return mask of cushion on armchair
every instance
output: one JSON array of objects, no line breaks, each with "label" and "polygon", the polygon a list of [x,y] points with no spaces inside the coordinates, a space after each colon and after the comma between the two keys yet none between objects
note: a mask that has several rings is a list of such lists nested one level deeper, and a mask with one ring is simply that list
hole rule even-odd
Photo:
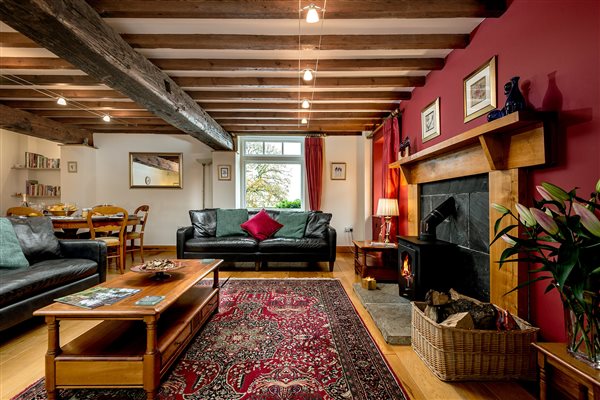
[{"label": "cushion on armchair", "polygon": [[247,236],[246,232],[239,226],[248,220],[248,213],[247,209],[217,209],[216,237],[237,236]]},{"label": "cushion on armchair", "polygon": [[283,225],[270,217],[264,209],[263,209],[249,220],[241,224],[241,228],[246,231],[255,238],[260,241],[264,240],[272,236],[276,232],[283,227]]},{"label": "cushion on armchair", "polygon": [[28,267],[29,263],[22,250],[11,222],[6,218],[0,218],[0,268],[21,268]]},{"label": "cushion on armchair", "polygon": [[29,217],[25,218],[8,218],[12,224],[18,240],[25,256],[31,265],[39,261],[51,259],[56,259],[62,256],[59,242],[54,233],[52,222],[48,217]]}]

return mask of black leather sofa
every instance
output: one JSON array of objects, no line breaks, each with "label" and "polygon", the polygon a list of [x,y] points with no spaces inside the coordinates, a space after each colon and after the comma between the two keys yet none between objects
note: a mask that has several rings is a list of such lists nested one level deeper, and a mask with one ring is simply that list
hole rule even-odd
[{"label": "black leather sofa", "polygon": [[[239,261],[254,262],[257,271],[268,262],[329,262],[329,271],[333,271],[336,254],[336,230],[329,225],[331,214],[311,211],[308,216],[304,236],[300,238],[274,237],[259,241],[250,236],[238,236],[216,237],[217,214],[215,209],[189,210],[192,226],[178,228],[177,233],[177,257],[181,259],[189,259],[216,258],[234,262]],[[277,219],[278,210],[266,210],[270,216]],[[250,219],[257,211],[249,211]]]},{"label": "black leather sofa", "polygon": [[12,223],[23,252],[29,263],[29,267],[10,269],[0,268],[0,331],[10,328],[32,317],[33,311],[52,303],[54,299],[89,288],[106,280],[106,260],[107,250],[104,242],[88,240],[58,240],[54,235],[51,221],[45,217],[35,217],[31,218],[8,218]]}]

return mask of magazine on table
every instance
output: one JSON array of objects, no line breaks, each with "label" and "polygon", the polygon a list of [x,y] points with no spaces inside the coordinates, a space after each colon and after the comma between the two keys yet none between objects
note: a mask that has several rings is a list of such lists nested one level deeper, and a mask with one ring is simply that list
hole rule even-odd
[{"label": "magazine on table", "polygon": [[55,299],[55,301],[80,307],[90,309],[96,308],[105,305],[113,304],[124,298],[132,295],[140,291],[142,289],[120,288],[94,287],[80,292]]}]

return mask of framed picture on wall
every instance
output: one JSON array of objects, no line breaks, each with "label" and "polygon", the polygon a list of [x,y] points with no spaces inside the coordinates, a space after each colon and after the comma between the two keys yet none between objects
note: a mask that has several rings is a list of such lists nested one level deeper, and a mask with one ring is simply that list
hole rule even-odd
[{"label": "framed picture on wall", "polygon": [[425,142],[431,139],[440,135],[440,99],[439,97],[431,103],[426,106],[421,112],[422,137],[422,141]]},{"label": "framed picture on wall", "polygon": [[67,171],[70,173],[77,173],[77,162],[75,161],[68,161],[67,164]]},{"label": "framed picture on wall", "polygon": [[218,180],[231,180],[231,166],[229,165],[219,165],[217,168],[218,176]]},{"label": "framed picture on wall", "polygon": [[345,180],[346,178],[346,163],[340,162],[332,162],[331,165],[331,179],[334,180]]},{"label": "framed picture on wall", "polygon": [[464,79],[463,85],[464,109],[464,121],[465,123],[482,115],[496,108],[496,99],[497,95],[496,90],[496,56],[494,56]]}]

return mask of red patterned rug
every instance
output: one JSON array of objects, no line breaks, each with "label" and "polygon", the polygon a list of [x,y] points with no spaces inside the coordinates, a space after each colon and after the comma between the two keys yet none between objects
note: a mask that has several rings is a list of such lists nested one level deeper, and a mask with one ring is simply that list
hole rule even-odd
[{"label": "red patterned rug", "polygon": [[[370,399],[392,400],[408,399],[361,320],[339,281],[331,279],[243,280],[232,279],[223,287],[219,310],[193,341],[163,382],[159,391],[158,399],[210,399],[214,400],[257,399],[265,400]],[[62,390],[60,399],[66,400],[145,399],[145,392],[137,389],[86,390]],[[46,399],[43,378],[14,398],[19,400]]]}]

